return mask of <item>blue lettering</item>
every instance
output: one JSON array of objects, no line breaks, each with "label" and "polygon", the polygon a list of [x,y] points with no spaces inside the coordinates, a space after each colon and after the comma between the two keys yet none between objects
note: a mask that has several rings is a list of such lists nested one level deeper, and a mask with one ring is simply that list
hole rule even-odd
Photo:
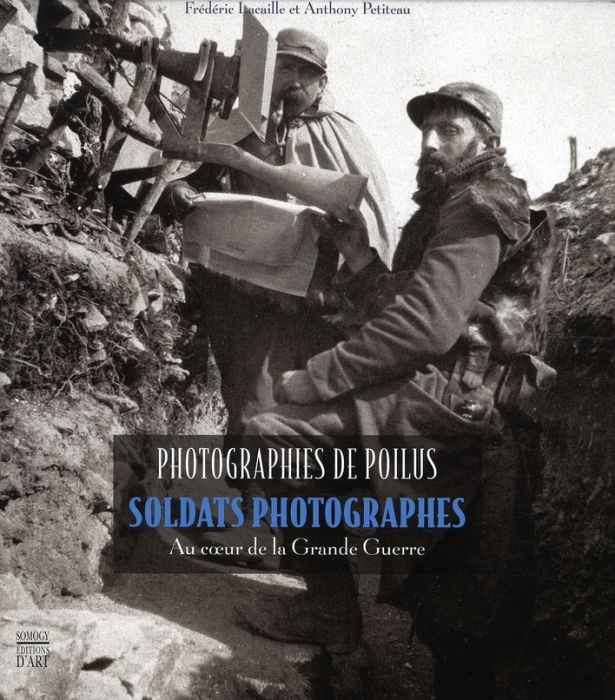
[{"label": "blue lettering", "polygon": [[196,506],[192,498],[180,497],[180,518],[179,527],[190,527],[194,524],[196,517]]},{"label": "blue lettering", "polygon": [[379,527],[377,517],[379,505],[377,499],[370,497],[365,497],[363,500],[364,509],[363,516],[363,527],[368,528],[375,528]]},{"label": "blue lettering", "polygon": [[466,517],[462,507],[464,503],[464,498],[458,497],[453,500],[452,506],[454,511],[458,518],[458,524],[452,526],[455,528],[460,528],[464,526],[466,522]]},{"label": "blue lettering", "polygon": [[128,523],[130,528],[135,528],[140,526],[142,522],[142,517],[141,513],[139,509],[139,505],[141,501],[141,497],[132,497],[129,501],[129,509],[134,516],[136,522],[132,523]]},{"label": "blue lettering", "polygon": [[399,526],[404,528],[408,528],[408,522],[413,516],[415,512],[416,508],[414,500],[406,497],[401,497],[399,503],[400,501],[400,522]]},{"label": "blue lettering", "polygon": [[292,499],[290,506],[290,519],[293,527],[301,527],[305,526],[307,519],[307,505],[304,499],[300,497],[296,497]]},{"label": "blue lettering", "polygon": [[[253,523],[252,523],[254,527],[260,527],[260,521],[265,518],[269,510],[268,502],[265,498],[258,496],[252,496],[253,512]],[[275,527],[279,525],[273,523],[273,513],[272,516],[272,521],[271,525]]]},{"label": "blue lettering", "polygon": [[362,526],[360,515],[354,507],[359,500],[355,497],[350,497],[345,501],[344,508],[344,521],[347,526],[351,528],[357,528]]},{"label": "blue lettering", "polygon": [[148,497],[145,502],[145,522],[148,527],[153,528],[157,527],[159,525],[161,518],[161,506],[157,497]]},{"label": "blue lettering", "polygon": [[[242,509],[243,497],[236,497],[231,500],[230,506],[236,518],[236,522],[231,524],[231,527],[236,528],[240,527],[244,524],[245,518]],[[220,523],[219,526],[223,526]]]}]

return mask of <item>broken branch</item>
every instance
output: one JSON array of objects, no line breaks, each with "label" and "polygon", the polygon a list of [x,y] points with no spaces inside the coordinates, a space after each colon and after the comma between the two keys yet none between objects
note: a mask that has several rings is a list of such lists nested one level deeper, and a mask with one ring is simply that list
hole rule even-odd
[{"label": "broken branch", "polygon": [[98,98],[108,110],[115,125],[118,129],[125,132],[140,141],[156,148],[161,148],[161,136],[158,131],[147,123],[141,122],[137,117],[134,111],[124,104],[120,95],[106,80],[89,65],[79,61],[75,66],[67,66],[67,70],[72,70],[92,94]]},{"label": "broken branch", "polygon": [[135,240],[149,215],[150,215],[163,192],[166,187],[173,178],[182,161],[180,160],[171,159],[166,161],[147,194],[134,218],[126,237],[125,248]]},{"label": "broken branch", "polygon": [[[129,99],[127,107],[134,112],[135,116],[138,116],[144,104],[146,98],[149,93],[156,76],[156,67],[151,63],[144,62],[138,65],[135,80],[134,88]],[[104,189],[108,184],[110,177],[127,137],[126,133],[117,132],[112,135],[108,146],[102,159],[100,168],[97,174],[97,181],[99,186]]]},{"label": "broken branch", "polygon": [[32,82],[38,66],[33,63],[28,61],[26,65],[19,84],[14,94],[6,113],[4,121],[0,130],[0,157],[4,150],[9,135],[18,117],[24,102],[27,93],[31,91]]}]

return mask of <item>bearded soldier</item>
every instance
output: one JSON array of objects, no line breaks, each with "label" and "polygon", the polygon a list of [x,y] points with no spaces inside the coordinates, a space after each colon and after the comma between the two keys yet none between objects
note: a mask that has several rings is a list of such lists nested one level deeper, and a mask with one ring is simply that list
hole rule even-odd
[{"label": "bearded soldier", "polygon": [[[459,81],[410,100],[407,113],[423,135],[415,198],[420,207],[404,228],[390,270],[370,244],[367,226],[356,211],[352,227],[330,220],[328,233],[346,261],[336,277],[337,289],[354,305],[356,330],[351,337],[309,359],[304,369],[284,374],[275,392],[280,406],[251,420],[247,432],[271,444],[333,445],[339,436],[409,436],[428,436],[456,457],[439,470],[438,483],[442,495],[463,496],[468,516],[479,513],[479,537],[472,539],[461,529],[452,534],[407,530],[408,545],[428,544],[428,556],[399,565],[383,558],[380,599],[410,610],[418,633],[434,653],[436,698],[492,698],[494,694],[493,659],[505,641],[527,629],[531,616],[531,524],[525,470],[516,445],[515,431],[524,419],[520,409],[550,370],[535,357],[540,345],[540,301],[545,282],[544,248],[549,240],[543,214],[530,212],[525,182],[511,174],[500,145],[502,106],[497,94],[476,84]],[[359,611],[348,574],[342,567],[330,577],[317,570],[306,578],[309,591],[249,619],[254,630],[273,639],[319,642],[334,651],[351,650],[358,643]],[[433,495],[431,482],[408,480],[394,484],[376,476],[371,485],[378,496],[393,492],[414,498]],[[481,457],[460,448],[460,441],[475,440],[483,447]],[[472,559],[477,568],[463,566]]]}]

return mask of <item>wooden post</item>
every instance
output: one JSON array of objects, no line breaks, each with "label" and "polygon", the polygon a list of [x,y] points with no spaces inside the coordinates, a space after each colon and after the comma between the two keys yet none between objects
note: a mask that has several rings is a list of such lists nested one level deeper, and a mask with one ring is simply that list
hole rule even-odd
[{"label": "wooden post", "polygon": [[31,62],[27,62],[19,84],[14,94],[5,116],[4,121],[0,130],[0,158],[5,148],[8,138],[22,108],[26,95],[31,92],[33,79],[38,66]]},{"label": "wooden post", "polygon": [[[128,101],[127,107],[138,117],[156,77],[156,70],[158,47],[156,42],[145,40],[142,45],[144,52],[144,60],[137,68],[133,90]],[[106,188],[118,158],[128,135],[118,129],[110,138],[99,169],[95,175],[95,185],[102,190]]]},{"label": "wooden post", "polygon": [[568,137],[570,150],[570,167],[569,174],[572,174],[577,171],[577,141],[576,137],[572,136]]},{"label": "wooden post", "polygon": [[81,62],[71,68],[87,87],[88,91],[100,100],[108,110],[115,125],[118,129],[151,146],[157,148],[161,147],[161,137],[157,129],[148,123],[138,120],[134,111],[124,104],[119,93],[90,65]]},{"label": "wooden post", "polygon": [[80,90],[67,100],[60,103],[56,109],[51,122],[47,130],[39,140],[29,159],[25,164],[22,172],[16,179],[16,183],[20,186],[25,185],[33,175],[38,172],[46,161],[49,154],[52,150],[59,142],[72,114],[77,107],[82,104],[86,92]]},{"label": "wooden post", "polygon": [[[60,140],[73,112],[83,104],[88,94],[88,90],[80,89],[69,99],[59,104],[53,117],[50,126],[33,151],[28,161],[24,164],[22,173],[15,181],[22,186],[29,180],[33,173],[37,173],[46,161],[51,151]],[[128,16],[129,0],[114,0],[107,24],[107,30],[112,33],[117,34],[122,30]],[[104,70],[107,62],[104,52],[96,57],[92,65],[95,70]]]},{"label": "wooden post", "polygon": [[146,220],[152,212],[160,197],[183,161],[176,159],[169,159],[164,164],[162,170],[155,180],[140,206],[132,222],[129,230],[126,236],[125,249],[135,240]]}]

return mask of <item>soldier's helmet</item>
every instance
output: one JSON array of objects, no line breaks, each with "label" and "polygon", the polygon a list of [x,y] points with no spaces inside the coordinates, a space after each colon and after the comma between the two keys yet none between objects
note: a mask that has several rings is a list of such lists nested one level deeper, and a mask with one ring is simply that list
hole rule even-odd
[{"label": "soldier's helmet", "polygon": [[325,41],[313,33],[303,30],[291,28],[281,29],[277,36],[278,47],[277,50],[277,56],[286,55],[296,57],[314,65],[324,72],[328,69],[326,63],[328,52],[328,46]]},{"label": "soldier's helmet", "polygon": [[454,82],[443,86],[434,92],[428,92],[413,98],[407,103],[407,111],[410,118],[415,125],[420,128],[426,116],[433,108],[438,99],[445,99],[458,103],[484,121],[495,134],[501,135],[503,105],[497,94],[477,84],[469,82]]}]

